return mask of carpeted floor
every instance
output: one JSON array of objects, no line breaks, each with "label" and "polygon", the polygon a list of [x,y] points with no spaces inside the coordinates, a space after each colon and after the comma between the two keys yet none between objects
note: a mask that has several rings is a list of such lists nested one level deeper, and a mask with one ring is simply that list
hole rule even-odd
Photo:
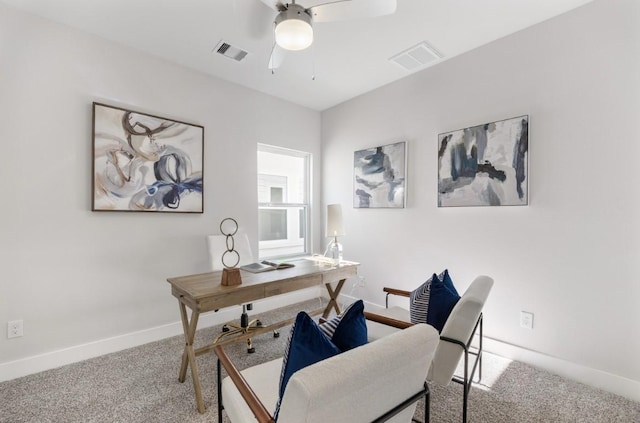
[{"label": "carpeted floor", "polygon": [[[215,355],[207,354],[197,358],[207,409],[203,415],[196,411],[192,384],[189,372],[185,383],[179,383],[177,378],[183,346],[183,336],[171,338],[6,382],[0,383],[0,423],[91,422],[130,422],[177,423],[216,422]],[[469,404],[469,423],[536,422],[560,422],[583,423],[593,422],[640,423],[640,404],[612,394],[570,381],[520,363],[485,354],[482,384],[473,386]],[[254,338],[255,354],[246,354],[244,343],[228,348],[235,363],[244,368],[282,355],[289,328],[282,328],[282,337],[274,338],[269,333]],[[431,422],[436,423],[461,422],[461,386],[452,383],[449,387],[432,386]],[[264,322],[283,320],[294,315],[297,310],[318,308],[318,299],[272,311],[260,315]],[[219,334],[220,326],[199,330],[196,339],[201,344]],[[423,419],[418,410],[416,417]]]}]

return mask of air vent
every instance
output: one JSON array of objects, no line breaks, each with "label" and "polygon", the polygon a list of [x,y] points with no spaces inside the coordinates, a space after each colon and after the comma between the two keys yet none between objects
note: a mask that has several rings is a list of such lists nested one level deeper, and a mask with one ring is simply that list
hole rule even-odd
[{"label": "air vent", "polygon": [[242,61],[247,55],[249,53],[241,49],[233,46],[226,42],[221,40],[216,46],[213,51],[226,57],[232,59],[236,61]]},{"label": "air vent", "polygon": [[401,66],[408,71],[414,71],[444,57],[440,52],[426,42],[422,42],[390,58],[389,60]]}]

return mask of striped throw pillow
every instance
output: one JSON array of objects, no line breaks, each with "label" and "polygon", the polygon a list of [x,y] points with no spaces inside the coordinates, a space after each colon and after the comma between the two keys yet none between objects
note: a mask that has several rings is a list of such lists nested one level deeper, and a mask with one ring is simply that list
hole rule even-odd
[{"label": "striped throw pillow", "polygon": [[430,278],[417,288],[410,293],[410,315],[411,323],[415,324],[427,322],[427,317],[430,295],[430,290],[433,279],[437,277],[435,273]]}]

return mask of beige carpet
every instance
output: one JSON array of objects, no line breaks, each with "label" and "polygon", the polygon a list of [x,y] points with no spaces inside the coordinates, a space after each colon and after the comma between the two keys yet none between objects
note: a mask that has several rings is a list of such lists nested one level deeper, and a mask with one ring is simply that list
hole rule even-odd
[{"label": "beige carpet", "polygon": [[[6,382],[0,383],[0,423],[91,422],[174,422],[179,423],[216,422],[215,355],[204,355],[197,358],[207,409],[205,415],[196,412],[193,388],[189,372],[186,383],[179,383],[177,379],[184,338],[179,336]],[[518,362],[513,362],[485,353],[483,381],[471,390],[469,408],[469,422],[498,423],[505,422],[640,423],[640,404],[548,373]],[[283,328],[281,338],[274,338],[269,334],[254,338],[255,354],[246,354],[243,343],[230,350],[235,362],[244,368],[282,355],[288,332],[288,328]],[[452,384],[448,387],[432,386],[431,423],[461,422],[461,386]],[[262,314],[263,322],[276,321],[293,316],[298,309],[312,310],[318,307],[318,299]],[[201,343],[217,334],[220,327],[199,330],[197,338]],[[418,410],[417,417],[423,419]]]}]

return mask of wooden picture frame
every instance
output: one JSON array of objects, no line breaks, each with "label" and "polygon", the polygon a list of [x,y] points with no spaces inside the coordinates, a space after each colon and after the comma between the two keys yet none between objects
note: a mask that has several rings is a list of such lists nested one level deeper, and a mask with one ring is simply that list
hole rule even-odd
[{"label": "wooden picture frame", "polygon": [[204,127],[122,108],[93,102],[93,160],[92,211],[102,211],[203,213]]}]

